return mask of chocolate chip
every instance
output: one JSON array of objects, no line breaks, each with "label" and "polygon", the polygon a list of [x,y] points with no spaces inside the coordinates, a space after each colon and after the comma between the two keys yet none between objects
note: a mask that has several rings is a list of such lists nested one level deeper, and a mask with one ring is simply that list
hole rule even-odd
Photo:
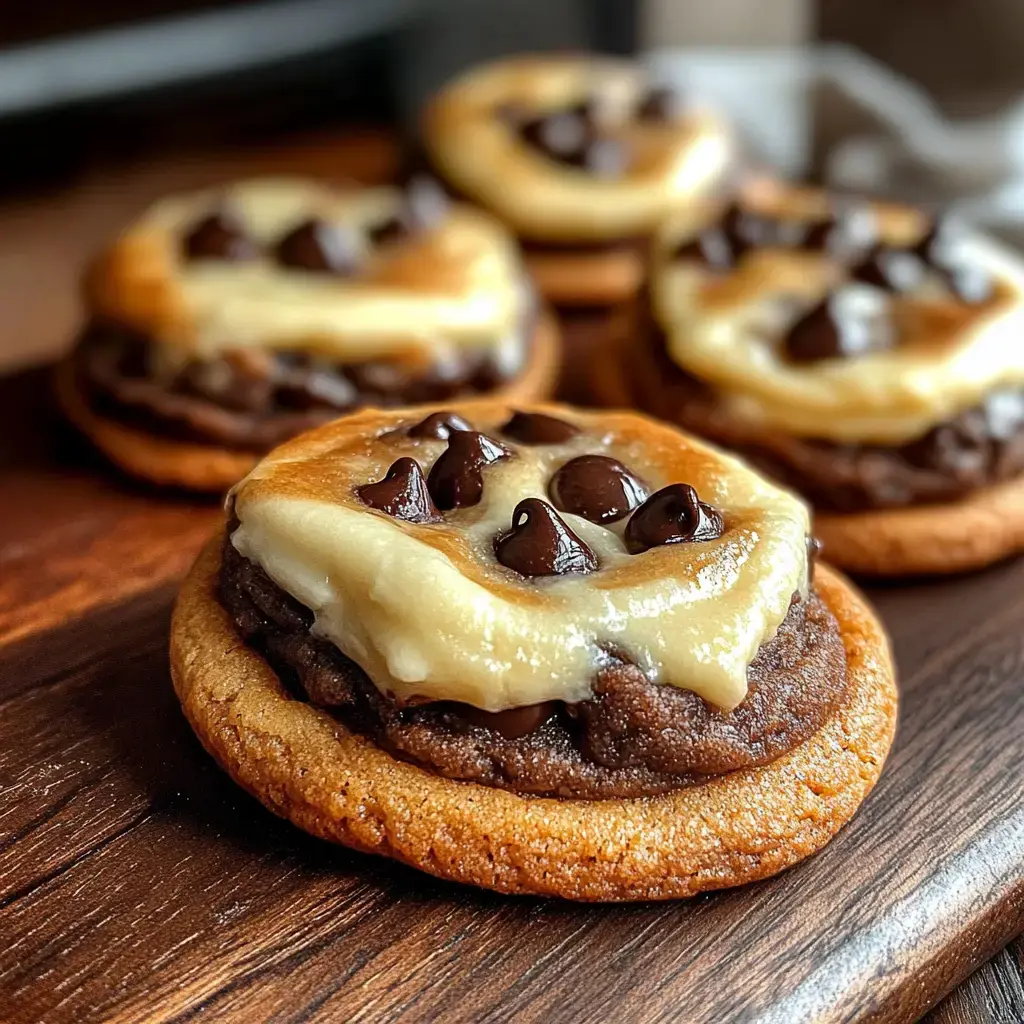
[{"label": "chocolate chip", "polygon": [[878,246],[852,271],[852,279],[894,293],[902,293],[915,289],[923,282],[925,275],[925,265],[918,255],[912,251]]},{"label": "chocolate chip", "polygon": [[383,479],[357,488],[357,494],[364,503],[393,517],[414,523],[438,522],[442,519],[432,500],[420,466],[413,458],[403,457],[394,462]]},{"label": "chocolate chip", "polygon": [[548,701],[497,712],[490,712],[462,703],[453,703],[452,708],[459,717],[473,725],[493,730],[509,739],[516,739],[532,733],[549,720],[558,711],[558,701]]},{"label": "chocolate chip", "polygon": [[876,242],[878,229],[877,220],[871,210],[863,206],[849,206],[837,211],[827,218],[807,226],[800,242],[801,247],[810,251],[823,252],[836,259],[848,260],[868,250]]},{"label": "chocolate chip", "polygon": [[644,485],[618,460],[606,456],[589,454],[574,458],[560,467],[550,480],[548,490],[555,507],[564,512],[577,515],[596,523],[606,524],[619,520],[644,501],[647,495]]},{"label": "chocolate chip", "polygon": [[721,272],[733,268],[735,261],[734,250],[726,234],[720,228],[709,228],[694,239],[681,245],[673,254],[672,259],[693,260],[713,270]]},{"label": "chocolate chip", "polygon": [[520,124],[520,135],[528,143],[553,160],[582,169],[598,177],[614,177],[623,173],[629,162],[628,150],[621,140],[600,134],[595,125],[593,103],[584,102],[570,108],[537,117]]},{"label": "chocolate chip", "polygon": [[194,225],[184,239],[183,246],[186,257],[191,260],[245,261],[257,257],[257,247],[247,234],[239,219],[229,210],[223,209],[209,214]]},{"label": "chocolate chip", "polygon": [[277,245],[276,254],[279,263],[285,266],[314,272],[348,276],[357,272],[359,261],[359,249],[358,240],[354,232],[338,225],[328,223],[315,217],[300,224],[281,238]]},{"label": "chocolate chip", "polygon": [[454,431],[469,431],[473,428],[465,419],[456,413],[449,411],[438,411],[431,414],[408,429],[408,437],[447,440]]},{"label": "chocolate chip", "polygon": [[684,112],[685,104],[683,96],[678,90],[666,85],[656,85],[649,88],[640,101],[636,110],[636,116],[638,120],[656,122],[671,122],[679,119]]},{"label": "chocolate chip", "polygon": [[593,552],[565,523],[550,505],[538,498],[527,498],[519,502],[512,515],[512,529],[498,537],[495,542],[495,553],[499,562],[523,576],[532,577],[593,572],[597,567],[597,560]]},{"label": "chocolate chip", "polygon": [[888,306],[883,297],[857,286],[847,286],[836,291],[794,324],[785,340],[785,353],[790,362],[805,363],[837,358],[848,358],[891,347],[896,338]]},{"label": "chocolate chip", "polygon": [[567,422],[545,414],[516,411],[501,429],[501,433],[522,443],[530,445],[541,445],[556,444],[568,441],[579,433],[578,428]]},{"label": "chocolate chip", "polygon": [[477,505],[481,499],[483,491],[482,467],[511,456],[511,452],[497,441],[481,433],[469,430],[450,433],[447,447],[431,468],[428,478],[428,487],[437,507],[446,510]]},{"label": "chocolate chip", "polygon": [[634,512],[626,526],[624,539],[627,550],[632,554],[638,554],[653,547],[682,542],[696,542],[713,540],[721,536],[724,526],[720,513],[709,505],[699,500],[694,488],[687,484],[674,484],[661,489],[649,498]]},{"label": "chocolate chip", "polygon": [[967,233],[965,225],[957,219],[946,216],[934,221],[914,250],[927,265],[937,272],[945,285],[955,297],[970,305],[983,303],[993,296],[994,280],[990,270],[968,260],[961,249]]},{"label": "chocolate chip", "polygon": [[372,226],[368,231],[368,235],[372,244],[379,246],[388,245],[408,236],[409,232],[407,224],[399,214],[394,214]]}]

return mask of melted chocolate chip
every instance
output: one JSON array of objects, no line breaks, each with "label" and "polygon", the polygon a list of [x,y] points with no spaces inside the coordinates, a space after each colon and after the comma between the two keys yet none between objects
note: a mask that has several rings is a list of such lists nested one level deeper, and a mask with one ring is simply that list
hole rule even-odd
[{"label": "melted chocolate chip", "polygon": [[707,266],[717,270],[724,270],[733,267],[747,250],[752,248],[778,244],[781,227],[778,223],[733,203],[727,209],[718,223],[706,229],[694,239],[686,243],[674,253],[674,258],[685,258],[698,259]]},{"label": "melted chocolate chip", "polygon": [[837,358],[848,358],[891,347],[895,340],[893,326],[885,300],[865,289],[846,287],[836,291],[794,324],[785,340],[785,354],[791,362],[804,363]]},{"label": "melted chocolate chip", "polygon": [[511,456],[511,452],[497,441],[481,433],[469,430],[452,432],[448,438],[448,446],[431,468],[428,478],[429,490],[438,508],[446,510],[477,505],[481,499],[483,491],[482,467]]},{"label": "melted chocolate chip", "polygon": [[508,739],[516,739],[527,735],[535,731],[552,717],[558,711],[558,701],[548,701],[536,704],[513,708],[498,712],[489,712],[464,703],[452,704],[461,718],[473,725],[493,730]]},{"label": "melted chocolate chip", "polygon": [[914,250],[927,266],[936,271],[946,286],[955,297],[968,304],[980,304],[991,298],[994,288],[994,281],[991,273],[988,269],[968,260],[962,250],[967,228],[960,221],[949,217],[943,217],[935,220]]},{"label": "melted chocolate chip", "polygon": [[852,271],[853,279],[893,293],[902,293],[915,289],[923,282],[925,275],[925,265],[918,255],[912,251],[878,246]]},{"label": "melted chocolate chip", "polygon": [[550,480],[548,490],[555,507],[564,512],[577,515],[596,523],[607,524],[619,520],[644,501],[647,495],[645,487],[621,462],[607,456],[588,454],[572,459],[559,468]]},{"label": "melted chocolate chip", "polygon": [[443,440],[447,440],[454,431],[469,431],[473,428],[464,418],[453,412],[447,411],[438,411],[429,415],[408,429],[407,434],[411,437]]},{"label": "melted chocolate chip", "polygon": [[441,517],[433,503],[420,466],[413,458],[403,457],[394,462],[383,479],[357,488],[357,494],[364,503],[393,517],[414,523],[440,522]]},{"label": "melted chocolate chip", "polygon": [[623,540],[630,554],[638,554],[657,546],[682,542],[698,542],[712,540],[721,536],[724,526],[720,513],[709,505],[699,500],[694,488],[687,484],[674,484],[661,489],[645,501],[632,515],[626,527]]},{"label": "melted chocolate chip", "polygon": [[709,228],[694,239],[681,245],[673,254],[673,259],[694,260],[715,271],[724,271],[732,268],[735,262],[734,250],[726,234],[720,228]]},{"label": "melted chocolate chip", "polygon": [[848,260],[863,253],[873,245],[877,238],[877,220],[868,208],[860,206],[850,206],[837,211],[827,218],[807,226],[800,244],[806,250],[826,253],[836,259]]},{"label": "melted chocolate chip", "polygon": [[257,254],[257,247],[247,234],[238,218],[227,209],[213,212],[195,224],[183,240],[183,246],[186,257],[191,260],[243,261],[253,259]]},{"label": "melted chocolate chip", "polygon": [[372,226],[368,232],[370,240],[376,246],[388,245],[403,238],[408,235],[408,227],[400,215],[394,214]]},{"label": "melted chocolate chip", "polygon": [[578,428],[567,422],[541,413],[527,413],[516,411],[510,419],[501,429],[501,433],[522,443],[530,445],[541,445],[556,444],[568,441],[579,433]]},{"label": "melted chocolate chip", "polygon": [[670,122],[679,119],[684,111],[685,103],[682,95],[678,90],[666,85],[658,85],[650,87],[639,102],[636,111],[637,120],[655,122]]},{"label": "melted chocolate chip", "polygon": [[595,123],[594,102],[584,101],[576,106],[530,119],[519,126],[521,138],[549,158],[564,164],[577,167],[599,177],[616,177],[627,168],[628,152],[621,140],[600,134]]},{"label": "melted chocolate chip", "polygon": [[519,502],[513,513],[511,530],[498,537],[495,542],[495,553],[499,562],[523,576],[532,577],[593,572],[597,567],[597,560],[593,552],[566,524],[552,507],[539,498],[527,498]]},{"label": "melted chocolate chip", "polygon": [[276,256],[282,265],[314,272],[348,276],[357,272],[359,259],[358,241],[354,233],[342,227],[314,218],[302,223],[289,232],[277,243]]}]

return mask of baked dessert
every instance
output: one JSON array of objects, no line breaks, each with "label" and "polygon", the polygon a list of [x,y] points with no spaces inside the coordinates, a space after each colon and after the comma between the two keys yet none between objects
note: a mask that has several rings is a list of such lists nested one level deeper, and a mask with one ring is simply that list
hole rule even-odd
[{"label": "baked dessert", "polygon": [[445,88],[426,107],[420,124],[424,160],[451,189],[500,217],[522,240],[529,270],[544,297],[561,306],[607,307],[634,295],[642,280],[648,238],[670,208],[690,205],[719,187],[732,165],[732,144],[726,126],[711,113],[688,104],[678,92],[653,80],[638,64],[590,56],[519,56],[468,71]]},{"label": "baked dessert", "polygon": [[92,267],[85,286],[90,324],[60,373],[59,394],[69,417],[122,468],[156,483],[223,491],[246,473],[262,454],[289,437],[361,405],[392,406],[488,393],[527,401],[546,396],[556,381],[559,354],[556,327],[534,300],[514,242],[499,224],[482,212],[451,203],[440,189],[421,179],[405,188],[335,190],[303,180],[263,179],[161,201],[132,225]]},{"label": "baked dessert", "polygon": [[633,404],[739,452],[756,466],[806,496],[816,509],[815,530],[830,561],[857,573],[895,576],[960,571],[979,567],[1024,549],[1024,351],[1016,342],[1024,327],[1024,262],[994,241],[913,208],[856,201],[759,179],[734,202],[716,208],[699,220],[675,220],[655,242],[649,291],[623,319],[607,358],[593,363],[594,389],[605,405]]},{"label": "baked dessert", "polygon": [[228,496],[226,531],[203,552],[182,589],[172,621],[171,672],[186,715],[207,749],[238,782],[276,812],[316,835],[405,862],[442,877],[505,891],[592,900],[667,899],[769,876],[821,848],[851,816],[877,779],[895,728],[896,696],[886,636],[860,595],[823,565],[814,576],[807,509],[798,498],[768,483],[738,461],[636,414],[586,414],[564,406],[479,401],[453,406],[358,412],[284,444],[259,464]]}]

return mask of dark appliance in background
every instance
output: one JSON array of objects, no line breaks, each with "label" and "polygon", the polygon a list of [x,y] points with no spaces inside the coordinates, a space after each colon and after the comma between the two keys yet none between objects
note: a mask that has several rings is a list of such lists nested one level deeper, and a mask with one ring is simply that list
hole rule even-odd
[{"label": "dark appliance in background", "polygon": [[59,185],[86,167],[197,149],[270,140],[342,125],[406,123],[422,97],[448,75],[473,61],[520,49],[591,49],[631,53],[636,40],[636,0],[335,0],[141,0],[57,0],[28,9],[0,13],[0,192]]}]

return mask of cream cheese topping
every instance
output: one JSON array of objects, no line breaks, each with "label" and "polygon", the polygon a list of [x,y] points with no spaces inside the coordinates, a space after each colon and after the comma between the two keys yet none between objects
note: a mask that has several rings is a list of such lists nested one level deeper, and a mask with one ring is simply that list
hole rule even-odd
[{"label": "cream cheese topping", "polygon": [[[630,123],[626,113],[634,107],[647,83],[641,67],[611,59],[536,56],[513,58],[472,70],[454,81],[425,109],[423,138],[433,162],[459,190],[498,214],[524,236],[531,238],[583,242],[617,239],[649,233],[672,206],[702,198],[718,185],[733,159],[733,145],[727,128],[710,112],[694,109],[680,120],[665,124]],[[576,102],[598,90],[609,122],[624,121],[619,133],[635,152],[634,166],[622,176],[607,180],[557,163],[535,151],[496,112],[502,107],[520,106],[530,114],[541,114]]]},{"label": "cream cheese topping", "polygon": [[[788,362],[781,343],[795,317],[821,300],[844,279],[846,271],[819,253],[767,248],[746,253],[733,271],[718,275],[692,261],[671,258],[680,241],[694,233],[693,219],[669,225],[657,242],[650,289],[653,315],[665,333],[669,356],[682,368],[713,385],[732,415],[753,427],[842,443],[902,444],[982,401],[993,389],[1024,384],[1024,261],[1003,246],[978,234],[964,239],[962,257],[991,271],[997,286],[993,298],[974,308],[928,285],[916,293],[888,298],[900,340],[892,349],[807,364]],[[881,209],[883,237],[904,244],[924,229],[912,210]]]},{"label": "cream cheese topping", "polygon": [[[96,311],[138,328],[156,339],[170,361],[212,357],[223,351],[250,346],[311,351],[342,364],[394,357],[436,363],[465,349],[501,350],[513,345],[523,304],[523,269],[514,243],[503,228],[482,212],[455,205],[438,226],[388,246],[372,249],[363,230],[365,267],[349,278],[283,267],[272,258],[273,246],[286,232],[312,217],[365,230],[399,212],[402,193],[394,188],[336,190],[294,179],[259,179],[160,201],[121,236],[96,283]],[[187,261],[181,256],[181,238],[201,218],[225,202],[237,212],[249,235],[267,251],[261,258],[245,262]]]},{"label": "cream cheese topping", "polygon": [[[402,699],[458,700],[492,712],[547,700],[585,700],[609,644],[626,652],[652,680],[692,690],[722,708],[734,708],[747,694],[747,666],[785,618],[793,595],[806,589],[808,513],[800,499],[770,484],[733,458],[635,414],[586,415],[555,406],[547,410],[586,432],[564,444],[531,447],[510,442],[517,455],[486,467],[481,504],[445,513],[441,524],[415,525],[370,509],[360,502],[353,488],[382,477],[395,458],[413,456],[427,473],[447,442],[413,439],[391,428],[411,426],[425,416],[425,410],[369,411],[337,421],[284,446],[263,461],[232,493],[239,525],[230,539],[240,553],[260,565],[279,586],[315,613],[314,632],[328,639],[365,670],[378,689]],[[601,567],[593,574],[524,580],[495,561],[494,538],[509,527],[516,504],[527,495],[545,498],[551,473],[571,457],[586,452],[612,454],[645,480],[652,491],[670,483],[688,482],[724,515],[725,533],[716,541],[667,545],[630,556],[621,539],[626,520],[607,528],[565,513],[562,517],[595,552]],[[512,410],[489,403],[467,403],[458,407],[474,427],[494,435]]]}]

